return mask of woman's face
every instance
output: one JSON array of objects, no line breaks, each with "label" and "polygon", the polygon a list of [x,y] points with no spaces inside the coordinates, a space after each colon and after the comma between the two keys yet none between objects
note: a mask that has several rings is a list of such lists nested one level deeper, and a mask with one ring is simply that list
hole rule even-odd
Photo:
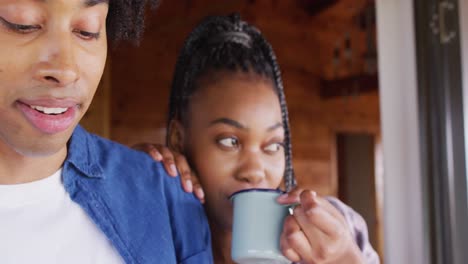
[{"label": "woman's face", "polygon": [[199,88],[192,97],[189,108],[185,134],[185,150],[201,182],[206,194],[206,208],[209,216],[222,228],[231,228],[232,222],[232,206],[229,200],[230,195],[240,190],[250,188],[278,188],[282,182],[285,168],[284,133],[280,104],[271,81],[252,73],[218,72],[207,77],[203,78],[198,82]]}]

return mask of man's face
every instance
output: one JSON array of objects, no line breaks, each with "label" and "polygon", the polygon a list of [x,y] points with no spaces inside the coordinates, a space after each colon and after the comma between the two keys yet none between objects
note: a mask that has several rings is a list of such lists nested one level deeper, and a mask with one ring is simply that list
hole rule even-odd
[{"label": "man's face", "polygon": [[66,148],[66,144],[76,126],[88,108],[95,92],[103,72],[107,51],[106,28],[106,20],[108,5],[106,1],[90,0],[0,0],[0,153],[12,150],[27,156],[39,156],[50,155]]}]

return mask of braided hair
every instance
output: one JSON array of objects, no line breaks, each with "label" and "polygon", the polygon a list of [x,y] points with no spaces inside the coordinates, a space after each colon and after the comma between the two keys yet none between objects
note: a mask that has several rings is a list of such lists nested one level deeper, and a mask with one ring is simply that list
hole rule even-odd
[{"label": "braided hair", "polygon": [[279,99],[282,115],[282,120],[285,133],[285,157],[286,163],[284,177],[287,192],[296,185],[292,164],[291,140],[288,113],[280,70],[273,49],[257,28],[240,19],[238,13],[228,16],[212,16],[205,19],[189,34],[179,55],[176,66],[171,88],[168,118],[168,128],[172,119],[184,121],[186,117],[190,99],[197,89],[197,80],[205,74],[211,71],[223,70],[248,72],[252,71],[271,80]]},{"label": "braided hair", "polygon": [[106,21],[107,32],[107,36],[114,44],[120,40],[129,40],[138,43],[143,33],[144,27],[144,16],[146,7],[149,3],[152,9],[156,9],[161,1],[158,0],[108,0],[109,4],[109,9]]}]

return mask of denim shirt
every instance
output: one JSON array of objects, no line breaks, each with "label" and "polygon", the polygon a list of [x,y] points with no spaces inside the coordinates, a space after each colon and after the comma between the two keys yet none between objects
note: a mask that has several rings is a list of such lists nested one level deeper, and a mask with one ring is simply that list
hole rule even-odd
[{"label": "denim shirt", "polygon": [[125,261],[129,264],[159,263],[206,264],[213,263],[209,228],[202,204],[191,194],[185,193],[181,187],[179,179],[168,176],[160,163],[155,162],[147,155],[86,132],[82,127],[78,126],[75,130],[68,144],[68,155],[63,165],[62,175],[64,186],[73,201],[80,205],[88,215],[106,236]]}]

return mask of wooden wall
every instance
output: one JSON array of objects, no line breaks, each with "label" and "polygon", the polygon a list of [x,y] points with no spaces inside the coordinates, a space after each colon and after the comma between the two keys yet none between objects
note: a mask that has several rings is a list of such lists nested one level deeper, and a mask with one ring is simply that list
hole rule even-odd
[{"label": "wooden wall", "polygon": [[[156,142],[163,142],[169,89],[176,57],[184,39],[197,22],[206,15],[227,14],[237,11],[241,13],[242,17],[258,27],[272,44],[276,52],[282,69],[292,128],[294,163],[299,184],[317,190],[322,194],[337,194],[336,174],[334,160],[335,133],[346,131],[379,133],[379,105],[377,92],[344,96],[324,100],[319,96],[320,78],[331,78],[350,75],[364,69],[362,55],[365,49],[365,34],[355,26],[355,16],[364,4],[365,0],[341,0],[333,7],[316,16],[311,16],[299,5],[300,1],[251,0],[237,1],[219,0],[175,1],[165,0],[156,12],[151,13],[144,38],[139,47],[123,44],[110,52],[110,82],[111,92],[110,135],[112,139],[128,145],[143,141]],[[346,34],[350,35],[353,49],[352,60],[348,61],[342,60],[337,68],[333,68],[333,49],[342,44]]]}]

